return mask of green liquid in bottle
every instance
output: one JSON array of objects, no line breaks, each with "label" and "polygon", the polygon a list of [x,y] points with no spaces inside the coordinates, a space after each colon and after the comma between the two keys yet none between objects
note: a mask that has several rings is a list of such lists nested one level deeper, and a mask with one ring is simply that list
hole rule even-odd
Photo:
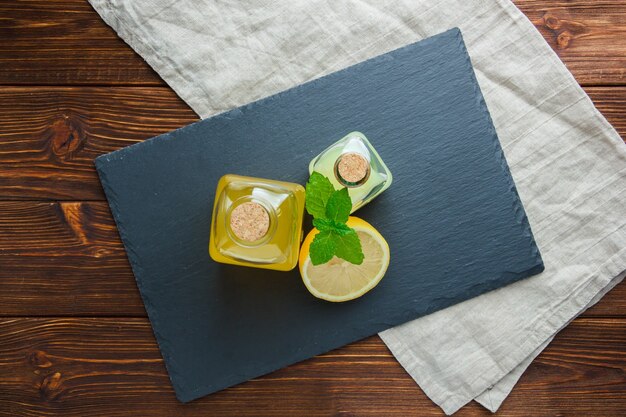
[{"label": "green liquid in bottle", "polygon": [[347,187],[353,204],[352,212],[365,205],[389,187],[392,181],[392,174],[384,163],[379,155],[365,136],[359,132],[352,132],[341,139],[326,149],[310,162],[309,173],[316,171],[329,178],[331,182],[337,188]]}]

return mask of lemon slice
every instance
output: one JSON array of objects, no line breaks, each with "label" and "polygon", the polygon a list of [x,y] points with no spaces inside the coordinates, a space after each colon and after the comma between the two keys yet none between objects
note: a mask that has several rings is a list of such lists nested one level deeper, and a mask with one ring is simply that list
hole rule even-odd
[{"label": "lemon slice", "polygon": [[334,256],[328,263],[315,266],[311,262],[309,255],[310,245],[318,231],[314,229],[308,234],[303,243],[300,253],[299,266],[303,281],[306,287],[315,297],[333,302],[344,302],[360,297],[376,286],[383,277],[389,264],[390,256],[389,246],[380,233],[372,226],[364,220],[351,216],[346,224],[350,227],[355,229],[360,239],[365,261],[360,265],[356,265]]}]

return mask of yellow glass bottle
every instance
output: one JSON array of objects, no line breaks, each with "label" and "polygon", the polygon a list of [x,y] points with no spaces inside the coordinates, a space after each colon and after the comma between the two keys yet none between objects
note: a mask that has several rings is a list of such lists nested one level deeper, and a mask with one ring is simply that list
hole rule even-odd
[{"label": "yellow glass bottle", "polygon": [[302,232],[302,224],[305,205],[305,189],[299,184],[229,174],[222,177],[218,183],[214,205],[209,246],[209,254],[215,262],[284,271],[289,271],[297,265]]}]

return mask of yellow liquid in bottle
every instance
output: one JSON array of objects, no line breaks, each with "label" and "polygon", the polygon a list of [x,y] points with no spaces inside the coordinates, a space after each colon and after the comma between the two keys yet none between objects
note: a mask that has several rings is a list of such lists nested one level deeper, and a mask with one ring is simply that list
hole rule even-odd
[{"label": "yellow liquid in bottle", "polygon": [[271,180],[233,175],[224,175],[218,184],[214,206],[209,248],[210,255],[217,262],[254,267],[287,271],[293,269],[298,261],[299,246],[302,235],[302,225],[305,202],[305,191],[302,185]]}]

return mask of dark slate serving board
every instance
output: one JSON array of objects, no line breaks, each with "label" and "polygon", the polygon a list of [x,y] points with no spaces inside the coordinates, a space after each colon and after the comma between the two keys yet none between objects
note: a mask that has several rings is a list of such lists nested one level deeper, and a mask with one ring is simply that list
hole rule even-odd
[{"label": "dark slate serving board", "polygon": [[[459,30],[453,30],[399,49],[281,93],[98,158],[95,163],[122,238],[157,339],[178,398],[185,402],[349,343],[542,271],[543,265],[484,102]],[[391,249],[391,263],[386,276],[376,288],[360,299],[338,305],[319,300],[308,294],[296,270],[286,273],[217,264],[210,259],[207,249],[215,187],[222,174],[231,173],[305,183],[309,161],[330,144],[354,129],[365,133],[395,176],[391,188],[355,214],[369,221],[387,238]]]}]

